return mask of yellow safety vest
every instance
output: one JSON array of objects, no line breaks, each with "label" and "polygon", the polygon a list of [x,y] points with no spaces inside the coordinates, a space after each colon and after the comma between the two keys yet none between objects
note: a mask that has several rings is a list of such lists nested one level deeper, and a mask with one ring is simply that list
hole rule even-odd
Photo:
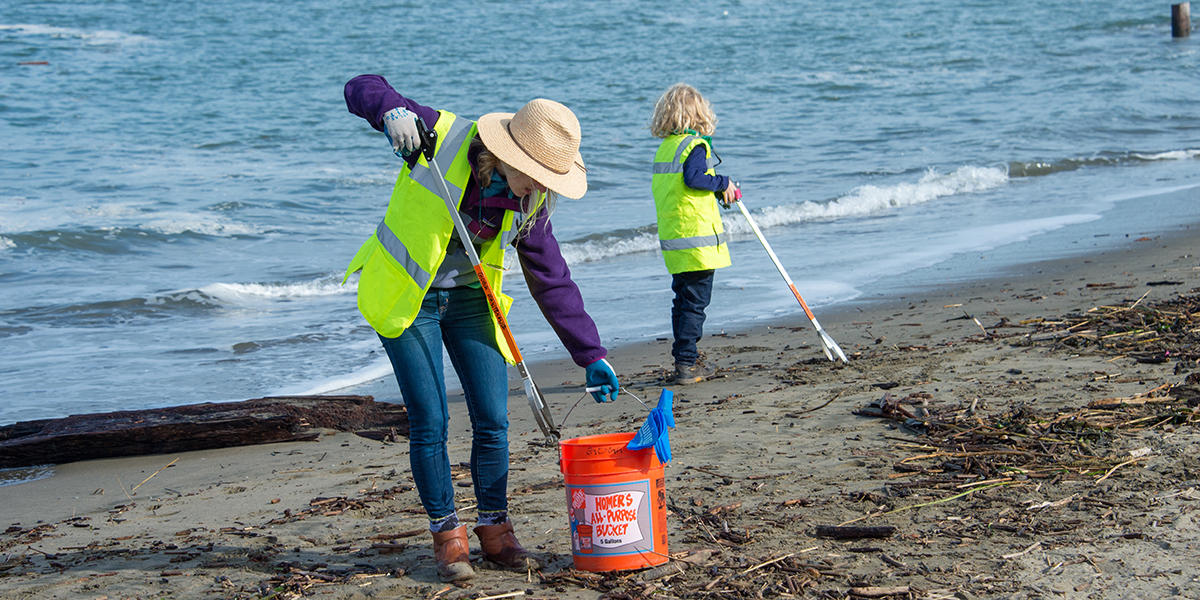
[{"label": "yellow safety vest", "polygon": [[[437,176],[422,154],[411,168],[406,163],[399,174],[384,218],[352,259],[342,283],[355,271],[361,271],[356,302],[361,313],[378,333],[386,337],[398,337],[415,319],[426,293],[447,253],[447,245],[456,232],[445,203],[441,186],[436,180]],[[434,158],[457,205],[461,205],[471,173],[467,150],[477,133],[476,122],[440,110],[436,124],[437,140]],[[516,233],[514,211],[505,211],[499,234],[483,242],[479,253],[485,276],[507,314],[513,298],[501,293],[505,252]],[[497,347],[510,364],[515,363],[495,316],[492,312]],[[465,223],[472,217],[459,212]]]},{"label": "yellow safety vest", "polygon": [[660,246],[667,269],[671,274],[721,268],[731,265],[731,260],[717,203],[712,191],[690,188],[683,182],[683,164],[696,145],[703,145],[706,153],[708,175],[715,175],[711,147],[700,135],[678,134],[665,137],[657,152],[653,164],[652,189],[656,207]]}]

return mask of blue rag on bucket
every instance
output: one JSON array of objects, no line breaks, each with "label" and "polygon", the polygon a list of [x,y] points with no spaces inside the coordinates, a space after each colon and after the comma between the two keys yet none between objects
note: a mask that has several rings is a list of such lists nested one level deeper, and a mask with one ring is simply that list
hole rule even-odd
[{"label": "blue rag on bucket", "polygon": [[672,412],[672,404],[673,392],[665,389],[661,392],[657,406],[650,411],[646,421],[627,445],[626,449],[637,450],[653,446],[660,462],[666,465],[671,459],[671,453],[668,429],[676,427]]}]

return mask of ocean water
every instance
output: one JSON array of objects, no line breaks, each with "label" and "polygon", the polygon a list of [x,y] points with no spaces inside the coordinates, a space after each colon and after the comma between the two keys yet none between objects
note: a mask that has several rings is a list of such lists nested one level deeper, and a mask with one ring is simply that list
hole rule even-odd
[{"label": "ocean water", "polygon": [[[605,344],[616,346],[669,335],[670,282],[656,248],[649,168],[657,143],[646,128],[655,99],[670,83],[689,81],[710,99],[720,120],[714,141],[723,172],[741,181],[746,202],[815,311],[878,294],[982,275],[1025,261],[1089,251],[1140,234],[1200,220],[1200,37],[1171,39],[1169,2],[1042,2],[1030,0],[915,1],[898,3],[725,1],[673,7],[627,0],[603,2],[295,2],[10,1],[0,8],[0,424],[73,414],[334,390],[391,374],[378,342],[355,308],[355,282],[339,285],[346,263],[381,217],[399,165],[381,135],[345,110],[341,86],[355,74],[379,73],[416,101],[472,118],[489,111],[513,111],[535,96],[559,99],[579,115],[591,189],[581,201],[562,201],[552,221]],[[740,215],[725,214],[735,266],[718,272],[709,331],[800,312]],[[510,317],[522,350],[532,358],[564,354],[517,275],[505,281],[517,302]]]}]

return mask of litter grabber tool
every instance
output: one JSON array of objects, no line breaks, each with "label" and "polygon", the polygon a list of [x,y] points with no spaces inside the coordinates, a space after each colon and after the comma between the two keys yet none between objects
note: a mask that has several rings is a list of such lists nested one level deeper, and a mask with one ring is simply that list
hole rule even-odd
[{"label": "litter grabber tool", "polygon": [[512,355],[515,360],[517,370],[523,381],[524,390],[538,427],[549,443],[557,444],[561,436],[554,423],[546,402],[524,361],[500,304],[491,286],[485,276],[480,258],[471,240],[471,236],[459,215],[458,208],[449,190],[440,167],[434,159],[437,135],[436,131],[429,129],[419,116],[416,121],[421,143],[421,151],[440,185],[443,198],[462,245],[467,253],[486,299]]},{"label": "litter grabber tool", "polygon": [[804,311],[819,336],[824,353],[830,361],[839,360],[848,363],[848,359],[842,350],[829,334],[824,330],[796,288],[793,282],[765,237],[747,209],[741,201],[741,193],[739,188],[736,194],[735,203],[750,226],[784,280]]}]

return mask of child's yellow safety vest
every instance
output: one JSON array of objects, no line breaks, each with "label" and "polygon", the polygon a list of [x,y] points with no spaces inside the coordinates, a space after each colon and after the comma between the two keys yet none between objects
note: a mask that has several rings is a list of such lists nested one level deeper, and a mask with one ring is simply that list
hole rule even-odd
[{"label": "child's yellow safety vest", "polygon": [[692,150],[698,145],[704,145],[709,175],[715,175],[711,148],[701,136],[686,134],[665,137],[656,154],[653,165],[652,189],[656,207],[660,246],[667,269],[672,274],[683,272],[722,268],[731,265],[723,225],[713,191],[690,188],[683,182],[683,164]]}]

